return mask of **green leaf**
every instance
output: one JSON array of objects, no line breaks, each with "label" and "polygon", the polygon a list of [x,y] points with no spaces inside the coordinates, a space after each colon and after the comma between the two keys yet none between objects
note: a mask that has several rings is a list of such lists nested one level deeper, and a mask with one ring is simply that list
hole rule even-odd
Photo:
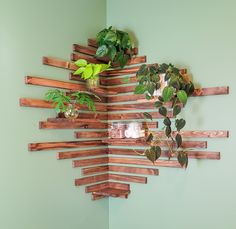
[{"label": "green leaf", "polygon": [[174,93],[175,89],[172,87],[166,86],[163,91],[162,94],[162,95],[164,102],[170,101],[170,100]]},{"label": "green leaf", "polygon": [[85,69],[85,67],[81,67],[79,68],[72,74],[76,75],[80,75]]},{"label": "green leaf", "polygon": [[108,51],[108,49],[106,45],[101,45],[103,46],[99,46],[96,52],[96,56],[98,57],[102,57],[107,55]]},{"label": "green leaf", "polygon": [[175,139],[177,144],[177,148],[181,147],[182,143],[182,137],[178,132],[175,137]]},{"label": "green leaf", "polygon": [[163,106],[162,105],[159,109],[159,113],[163,116],[166,116],[167,114],[167,109]]},{"label": "green leaf", "polygon": [[181,166],[187,168],[188,164],[188,157],[187,153],[186,153],[182,151],[181,150],[178,154],[177,158],[179,163],[180,163]]},{"label": "green leaf", "polygon": [[185,126],[186,122],[184,119],[176,119],[175,121],[175,125],[177,129],[178,132]]},{"label": "green leaf", "polygon": [[167,81],[170,79],[171,75],[172,74],[166,73],[165,76],[164,80]]},{"label": "green leaf", "polygon": [[154,103],[154,107],[158,108],[162,106],[163,104],[163,102],[157,101]]},{"label": "green leaf", "polygon": [[147,138],[146,141],[147,142],[151,142],[152,141],[154,137],[152,133],[150,133]]},{"label": "green leaf", "polygon": [[143,113],[143,114],[145,118],[152,120],[152,115],[146,112]]},{"label": "green leaf", "polygon": [[167,117],[166,117],[163,122],[166,126],[171,126],[171,120]]},{"label": "green leaf", "polygon": [[147,86],[147,90],[151,96],[154,94],[155,88],[155,84],[150,84],[148,85]]},{"label": "green leaf", "polygon": [[91,77],[93,73],[92,65],[90,63],[89,66],[88,64],[83,72],[82,76],[81,77],[86,80],[87,79]]},{"label": "green leaf", "polygon": [[112,43],[116,41],[117,40],[117,36],[115,32],[111,30],[109,31],[108,31],[104,39],[106,41],[108,41]]},{"label": "green leaf", "polygon": [[119,58],[119,62],[118,60],[119,63],[121,68],[123,68],[127,63],[129,59],[129,56],[127,54],[123,54],[123,56]]},{"label": "green leaf", "polygon": [[146,86],[144,85],[137,85],[135,88],[134,93],[137,94],[143,94],[146,90]]},{"label": "green leaf", "polygon": [[177,96],[180,102],[184,105],[187,103],[187,99],[188,99],[187,93],[183,90],[179,90],[177,93]]},{"label": "green leaf", "polygon": [[103,67],[99,64],[94,64],[93,67],[93,76],[94,76],[98,75],[101,71],[101,67]]},{"label": "green leaf", "polygon": [[145,153],[147,157],[150,161],[154,163],[161,155],[161,148],[158,146],[152,146],[151,148],[145,151]]},{"label": "green leaf", "polygon": [[117,51],[116,52],[116,47],[114,45],[110,45],[109,48],[109,56],[110,56],[112,61],[113,61],[116,55]]},{"label": "green leaf", "polygon": [[165,131],[165,135],[168,137],[170,137],[172,131],[170,126],[166,126]]},{"label": "green leaf", "polygon": [[75,64],[79,67],[85,67],[87,65],[87,61],[84,59],[80,59],[76,61]]},{"label": "green leaf", "polygon": [[145,95],[145,96],[147,100],[151,100],[152,98],[153,97],[148,94]]},{"label": "green leaf", "polygon": [[144,75],[146,75],[148,72],[148,68],[146,64],[145,64],[141,65],[141,66],[137,72],[137,76]]},{"label": "green leaf", "polygon": [[177,116],[181,111],[181,107],[179,105],[175,105],[173,109],[173,116]]},{"label": "green leaf", "polygon": [[164,100],[162,96],[158,96],[158,100],[162,102],[164,102]]}]

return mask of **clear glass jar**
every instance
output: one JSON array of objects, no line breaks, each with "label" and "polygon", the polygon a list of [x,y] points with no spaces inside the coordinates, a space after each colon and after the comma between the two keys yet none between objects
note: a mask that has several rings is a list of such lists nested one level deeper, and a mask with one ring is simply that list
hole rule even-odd
[{"label": "clear glass jar", "polygon": [[69,104],[65,112],[64,113],[65,118],[74,119],[78,117],[79,113],[77,109],[71,104]]},{"label": "clear glass jar", "polygon": [[125,138],[125,134],[126,124],[121,122],[114,122],[116,123],[112,123],[111,128],[109,131],[109,137],[115,139],[120,139]]}]

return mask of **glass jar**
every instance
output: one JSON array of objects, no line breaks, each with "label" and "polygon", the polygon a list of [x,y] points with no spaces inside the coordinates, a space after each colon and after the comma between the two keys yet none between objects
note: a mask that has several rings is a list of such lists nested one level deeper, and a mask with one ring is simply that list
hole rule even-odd
[{"label": "glass jar", "polygon": [[88,89],[91,89],[98,88],[100,84],[99,76],[97,76],[86,80],[86,85]]},{"label": "glass jar", "polygon": [[115,139],[120,139],[125,138],[125,134],[126,124],[121,122],[114,122],[116,123],[112,123],[111,128],[109,131],[109,137]]},{"label": "glass jar", "polygon": [[71,104],[69,104],[65,112],[64,113],[65,118],[74,119],[78,117],[79,113],[77,109]]}]

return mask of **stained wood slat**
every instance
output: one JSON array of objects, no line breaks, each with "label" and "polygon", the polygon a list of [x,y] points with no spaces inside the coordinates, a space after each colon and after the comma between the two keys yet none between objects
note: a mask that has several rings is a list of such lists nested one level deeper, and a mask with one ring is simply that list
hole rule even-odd
[{"label": "stained wood slat", "polygon": [[158,160],[153,163],[151,161],[147,159],[134,158],[118,157],[109,157],[109,163],[122,164],[139,165],[153,166],[168,167],[181,168],[180,164],[175,160]]},{"label": "stained wood slat", "polygon": [[81,132],[75,132],[74,134],[75,138],[103,138],[108,137],[108,132],[94,132],[90,131],[86,132],[85,131]]},{"label": "stained wood slat", "polygon": [[123,190],[111,188],[105,188],[100,190],[99,190],[92,193],[92,194],[97,200],[97,196],[100,196],[98,195],[109,197],[109,196],[113,197],[128,198],[128,196],[130,192],[130,190]]},{"label": "stained wood slat", "polygon": [[120,69],[109,70],[105,71],[100,74],[102,76],[112,77],[113,76],[118,76],[132,74],[136,73],[139,69],[140,66],[134,66],[136,67],[132,67]]},{"label": "stained wood slat", "polygon": [[98,123],[74,122],[66,122],[68,121],[60,122],[54,122],[42,121],[40,122],[39,123],[39,128],[42,129],[106,129],[107,127],[107,123],[102,123],[96,122]]},{"label": "stained wood slat", "polygon": [[[134,147],[141,146],[148,146],[148,145],[144,139],[105,139],[101,141],[104,142],[105,142],[109,144],[109,145],[116,146],[130,146]],[[182,146],[184,148],[207,148],[207,141],[183,141]],[[168,145],[166,141],[161,141],[159,144],[160,147],[167,147]],[[173,144],[170,140],[169,143],[171,145]]]},{"label": "stained wood slat", "polygon": [[[186,154],[187,152],[189,158],[194,159],[206,159],[219,160],[220,158],[220,152],[204,151],[186,151]],[[109,154],[118,155],[136,156],[144,157],[146,156],[140,156],[139,154],[143,154],[144,150],[135,150],[135,151],[132,149],[112,148],[109,148]],[[162,150],[161,158],[162,157],[169,157],[169,151],[164,151]],[[140,153],[138,154],[137,154],[137,152]]]},{"label": "stained wood slat", "polygon": [[71,70],[73,70],[73,71],[78,69],[78,68],[75,64],[68,61],[63,60],[61,59],[50,57],[43,57],[43,64],[46,65],[47,65],[60,68]]},{"label": "stained wood slat", "polygon": [[103,164],[107,164],[108,162],[108,157],[102,157],[98,158],[87,159],[79,160],[74,160],[73,163],[73,167],[82,167],[94,165]]},{"label": "stained wood slat", "polygon": [[109,179],[109,175],[107,174],[103,174],[99,175],[93,176],[83,178],[75,179],[75,185],[78,186],[90,184],[99,182],[108,180]]},{"label": "stained wood slat", "polygon": [[61,160],[62,159],[68,159],[77,158],[86,157],[95,156],[106,155],[108,153],[108,149],[107,148],[103,148],[101,149],[95,149],[85,150],[75,151],[59,152],[57,154],[57,159]]},{"label": "stained wood slat", "polygon": [[60,122],[75,123],[96,123],[94,124],[98,123],[102,123],[101,120],[97,119],[90,119],[86,118],[88,119],[78,117],[78,118],[73,119],[67,118],[48,118],[47,121],[49,122],[62,123]]},{"label": "stained wood slat", "polygon": [[[41,108],[46,108],[51,109],[55,108],[55,104],[54,106],[52,102],[49,102],[45,100],[40,99],[26,98],[20,98],[20,106],[28,107]],[[99,103],[95,103],[96,110],[99,111],[106,111],[107,109],[106,105],[101,104]],[[85,105],[75,104],[75,106],[77,109],[88,110],[88,109]]]},{"label": "stained wood slat", "polygon": [[113,188],[124,190],[130,190],[130,184],[116,182],[110,181],[108,183],[108,187]]},{"label": "stained wood slat", "polygon": [[56,142],[48,142],[36,143],[32,143],[28,144],[28,147],[29,151],[33,151],[50,150],[57,150],[71,148],[81,148],[85,147],[102,146],[107,146],[107,144],[102,142],[101,140],[95,140],[91,141],[74,141]]},{"label": "stained wood slat", "polygon": [[106,196],[100,195],[92,194],[92,200],[95,200],[93,201],[101,199],[106,198]]},{"label": "stained wood slat", "polygon": [[113,174],[109,174],[109,180],[114,180],[128,182],[141,183],[146,184],[147,182],[147,177],[136,176],[130,175],[125,175]]},{"label": "stained wood slat", "polygon": [[73,51],[74,51],[88,55],[93,56],[96,54],[96,49],[89,47],[88,47],[81,45],[77,44],[73,44]]},{"label": "stained wood slat", "polygon": [[74,61],[78,60],[79,59],[84,59],[88,62],[90,63],[101,64],[105,62],[103,61],[102,61],[90,56],[83,55],[76,53],[72,53],[71,56],[71,60]]},{"label": "stained wood slat", "polygon": [[85,168],[82,169],[82,174],[85,175],[91,175],[99,173],[109,172],[109,166],[107,165],[103,165],[105,166],[100,166]]},{"label": "stained wood slat", "polygon": [[106,121],[108,116],[107,113],[79,113],[79,118],[85,119],[89,119],[87,118],[92,119],[102,120]]},{"label": "stained wood slat", "polygon": [[131,77],[117,78],[102,78],[101,80],[101,84],[107,86],[123,85],[131,83],[137,83],[137,81],[136,76],[129,76]]},{"label": "stained wood slat", "polygon": [[217,87],[205,88],[195,89],[194,94],[191,96],[203,96],[216,95],[220,95],[229,94],[229,87],[227,86],[223,86],[225,87]]},{"label": "stained wood slat", "polygon": [[86,86],[81,84],[68,82],[56,80],[44,78],[31,76],[26,76],[25,79],[25,83],[28,84],[42,86],[58,88],[72,90],[78,91],[76,90],[83,91],[87,91]]},{"label": "stained wood slat", "polygon": [[88,186],[85,187],[85,192],[88,193],[92,192],[105,188],[113,188],[123,190],[130,190],[130,186],[129,184],[116,182],[108,181],[109,182],[105,182],[98,184],[96,184]]}]

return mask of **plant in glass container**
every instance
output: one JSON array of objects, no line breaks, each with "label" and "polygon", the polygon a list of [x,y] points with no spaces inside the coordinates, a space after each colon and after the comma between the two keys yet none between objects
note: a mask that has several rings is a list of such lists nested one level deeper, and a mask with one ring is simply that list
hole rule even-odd
[{"label": "plant in glass container", "polygon": [[[146,141],[151,147],[147,149],[144,152],[148,159],[154,162],[161,156],[161,147],[159,146],[161,141],[165,141],[169,151],[169,158],[176,156],[179,162],[182,167],[187,167],[188,163],[188,155],[182,145],[182,138],[181,131],[187,122],[182,118],[176,118],[181,113],[182,109],[186,104],[189,96],[194,92],[194,85],[186,74],[181,73],[181,71],[173,65],[164,63],[160,65],[142,65],[137,73],[137,78],[138,84],[135,89],[135,94],[145,94],[147,100],[154,100],[154,105],[158,110],[159,114],[163,116],[164,120],[163,122],[164,126],[164,136],[158,135],[154,132],[147,130],[147,136]],[[152,116],[148,112],[144,112],[144,117],[152,120]]]},{"label": "plant in glass container", "polygon": [[130,58],[134,55],[134,51],[133,44],[128,33],[123,31],[119,30],[112,29],[111,25],[108,29],[106,28],[99,32],[96,37],[96,41],[98,45],[98,48],[96,52],[96,57],[108,57],[113,63],[117,63],[123,68],[127,63]]},{"label": "plant in glass container", "polygon": [[86,80],[87,88],[90,89],[98,88],[99,86],[99,74],[108,69],[109,69],[110,65],[110,61],[108,64],[97,64],[89,63],[85,60],[84,59],[80,59],[75,62],[75,63],[79,68],[72,74],[77,75],[81,75],[81,78],[85,80]]},{"label": "plant in glass container", "polygon": [[79,112],[76,106],[76,104],[85,105],[89,108],[88,109],[93,111],[95,113],[96,109],[94,102],[94,98],[100,99],[97,95],[88,92],[78,91],[72,93],[68,93],[65,91],[60,90],[56,89],[52,89],[54,90],[49,90],[45,95],[45,99],[50,102],[52,102],[52,105],[55,109],[58,114],[59,118],[60,116],[64,116],[67,118],[77,118],[79,114]]}]

